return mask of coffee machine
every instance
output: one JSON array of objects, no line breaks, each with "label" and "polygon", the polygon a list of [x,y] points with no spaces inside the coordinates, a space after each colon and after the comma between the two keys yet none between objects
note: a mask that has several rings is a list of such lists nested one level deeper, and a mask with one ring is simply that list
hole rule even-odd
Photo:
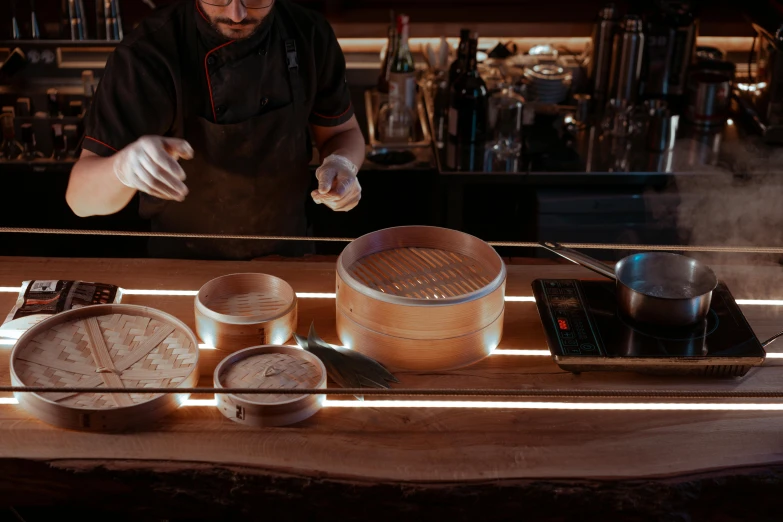
[{"label": "coffee machine", "polygon": [[744,83],[737,84],[734,91],[734,97],[740,112],[746,122],[752,125],[763,137],[765,142],[772,144],[783,144],[783,25],[773,33],[757,24],[753,24],[757,37],[758,44],[755,73],[748,71],[749,79]]}]

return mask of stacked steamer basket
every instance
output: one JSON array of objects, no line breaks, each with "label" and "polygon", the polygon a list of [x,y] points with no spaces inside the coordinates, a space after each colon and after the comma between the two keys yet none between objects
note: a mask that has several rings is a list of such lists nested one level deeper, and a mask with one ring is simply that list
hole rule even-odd
[{"label": "stacked steamer basket", "polygon": [[257,273],[227,275],[211,280],[200,289],[195,300],[196,332],[204,342],[222,350],[235,351],[252,346],[271,344],[282,344],[290,338],[297,325],[297,301],[296,294],[288,283],[281,279],[270,275]]},{"label": "stacked steamer basket", "polygon": [[[283,389],[311,388],[315,389],[326,388],[326,369],[318,358],[303,349],[284,346],[259,346],[245,349],[234,353],[222,361],[217,367],[214,374],[214,387],[219,388],[248,388]],[[218,408],[224,416],[238,423],[255,426],[281,426],[295,423],[310,417],[321,408],[325,395],[253,394],[217,394]]]},{"label": "stacked steamer basket", "polygon": [[[101,387],[124,388],[171,388],[196,386],[199,376],[197,339],[187,326],[172,316],[154,309],[130,305],[94,305],[57,314],[32,327],[17,341],[11,356],[11,377],[13,386],[58,387],[63,391],[40,393],[21,392],[15,394],[21,406],[32,415],[47,423],[64,428],[97,431],[119,431],[138,427],[158,419],[174,410],[187,398],[187,394],[135,393],[101,393]],[[94,387],[96,392],[80,393],[69,392],[68,387]]]},{"label": "stacked steamer basket", "polygon": [[347,246],[338,259],[336,289],[336,321],[338,334],[343,344],[383,363],[397,368],[419,370],[443,370],[461,367],[475,362],[488,355],[498,344],[502,335],[506,273],[505,265],[494,249],[480,239],[457,231],[435,227],[409,226],[385,229],[360,237]]}]

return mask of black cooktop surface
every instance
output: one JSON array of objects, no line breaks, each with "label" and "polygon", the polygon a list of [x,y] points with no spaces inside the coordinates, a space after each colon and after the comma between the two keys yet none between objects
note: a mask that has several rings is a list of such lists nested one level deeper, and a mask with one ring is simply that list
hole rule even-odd
[{"label": "black cooktop surface", "polygon": [[597,280],[537,280],[532,284],[537,305],[545,330],[549,347],[555,360],[561,367],[573,371],[604,370],[622,370],[658,373],[680,373],[714,375],[744,375],[750,367],[763,363],[765,352],[725,284],[721,283],[713,293],[711,308],[705,321],[691,327],[677,328],[639,324],[621,314],[617,308],[614,282]]}]

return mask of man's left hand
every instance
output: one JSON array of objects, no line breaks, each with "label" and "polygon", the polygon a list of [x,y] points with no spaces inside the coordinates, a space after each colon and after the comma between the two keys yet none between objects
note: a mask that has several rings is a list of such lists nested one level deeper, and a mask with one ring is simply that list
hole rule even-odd
[{"label": "man's left hand", "polygon": [[358,168],[349,160],[342,156],[333,154],[327,157],[316,171],[316,177],[319,183],[318,189],[311,192],[312,199],[318,204],[322,203],[335,211],[348,211],[356,207],[361,198],[361,187],[357,177]]}]

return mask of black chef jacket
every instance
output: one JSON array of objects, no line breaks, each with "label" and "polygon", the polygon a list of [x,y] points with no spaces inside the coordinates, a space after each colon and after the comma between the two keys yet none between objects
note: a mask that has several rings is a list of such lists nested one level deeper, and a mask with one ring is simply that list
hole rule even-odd
[{"label": "black chef jacket", "polygon": [[[180,45],[175,39],[181,36],[184,18],[189,11],[194,14],[198,33],[196,54],[203,70],[198,91],[201,95],[201,117],[219,124],[237,123],[286,105],[291,101],[283,42],[270,36],[274,18],[284,11],[287,19],[295,21],[297,34],[291,36],[305,44],[297,47],[299,70],[305,89],[305,110],[311,124],[327,127],[342,124],[354,116],[345,76],[345,60],[330,24],[319,14],[285,0],[276,0],[274,7],[253,35],[243,40],[227,40],[210,25],[195,0],[184,0],[161,9],[146,19],[120,43],[109,59],[86,120],[83,147],[101,156],[109,156],[145,135],[175,136],[183,134],[182,129],[187,117],[180,68],[187,60],[179,54]],[[184,2],[196,2],[196,10],[187,10]]]}]

